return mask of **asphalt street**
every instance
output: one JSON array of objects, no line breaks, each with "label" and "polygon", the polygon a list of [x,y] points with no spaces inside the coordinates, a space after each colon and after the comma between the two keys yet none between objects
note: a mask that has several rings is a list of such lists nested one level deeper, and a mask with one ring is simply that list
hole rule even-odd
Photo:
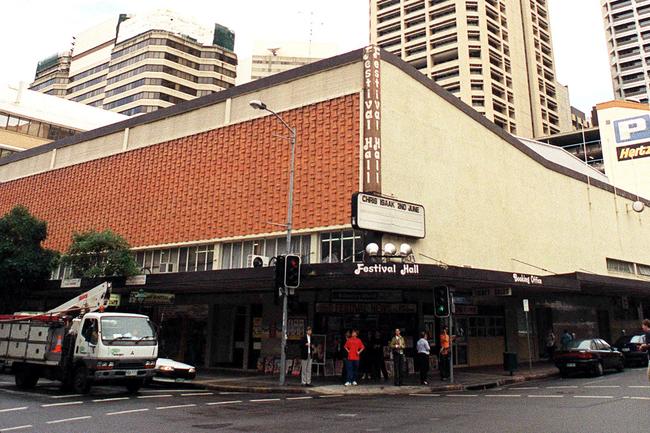
[{"label": "asphalt street", "polygon": [[0,374],[0,432],[207,432],[418,432],[644,432],[650,424],[650,386],[644,369],[629,369],[622,373],[612,373],[599,378],[577,377],[524,383],[491,390],[376,397],[227,393],[172,386],[143,389],[138,395],[126,395],[121,388],[97,387],[87,396],[61,393],[56,383],[42,381],[33,392],[18,391],[13,384],[13,377]]}]

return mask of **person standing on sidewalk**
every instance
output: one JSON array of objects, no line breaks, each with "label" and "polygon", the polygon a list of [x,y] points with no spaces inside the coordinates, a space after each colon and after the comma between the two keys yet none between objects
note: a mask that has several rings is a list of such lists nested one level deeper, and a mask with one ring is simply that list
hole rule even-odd
[{"label": "person standing on sidewalk", "polygon": [[384,356],[384,345],[380,331],[376,330],[374,334],[374,339],[372,340],[373,356],[373,378],[377,379],[381,379],[382,375],[384,380],[388,380],[388,373],[386,367]]},{"label": "person standing on sidewalk", "polygon": [[[642,323],[642,329],[644,333],[645,340],[645,344],[642,347],[642,349],[646,350],[648,355],[649,361],[650,359],[650,319],[644,319]],[[649,363],[647,371],[647,375],[649,382],[650,380],[650,363]]]},{"label": "person standing on sidewalk", "polygon": [[549,361],[549,362],[553,362],[556,341],[556,337],[552,329],[550,329],[547,334],[546,339],[546,350]]},{"label": "person standing on sidewalk", "polygon": [[440,336],[440,349],[438,366],[441,380],[444,381],[448,379],[450,375],[450,337],[448,333],[448,327],[444,325],[442,332]]},{"label": "person standing on sidewalk", "polygon": [[395,331],[394,337],[391,340],[389,346],[392,351],[393,357],[394,373],[394,386],[401,386],[403,382],[404,356],[404,352],[406,345],[404,337],[401,336],[401,331],[398,327]]},{"label": "person standing on sidewalk", "polygon": [[358,332],[357,330],[353,330],[350,337],[346,342],[344,348],[348,354],[345,363],[347,378],[344,386],[357,385],[357,375],[359,364],[360,354],[364,351],[365,347],[360,339],[357,338]]},{"label": "person standing on sidewalk", "polygon": [[416,346],[418,363],[419,363],[420,381],[422,385],[428,385],[429,360],[430,354],[430,346],[427,339],[427,333],[423,331],[420,335],[421,337],[417,342]]},{"label": "person standing on sidewalk", "polygon": [[312,363],[312,356],[314,347],[312,344],[311,335],[312,337],[312,328],[307,326],[305,335],[301,342],[301,381],[302,385],[309,387],[313,385],[311,385]]},{"label": "person standing on sidewalk", "polygon": [[573,335],[569,333],[570,332],[566,329],[565,329],[560,339],[561,346],[561,350],[564,351],[568,350],[568,348],[570,344],[574,339]]}]

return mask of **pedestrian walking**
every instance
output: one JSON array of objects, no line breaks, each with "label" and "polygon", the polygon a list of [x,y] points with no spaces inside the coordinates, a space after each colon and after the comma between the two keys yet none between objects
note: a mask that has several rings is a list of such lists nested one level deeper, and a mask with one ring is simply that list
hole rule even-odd
[{"label": "pedestrian walking", "polygon": [[311,387],[312,363],[312,357],[314,349],[312,342],[312,328],[307,326],[305,335],[301,342],[301,382],[303,386]]},{"label": "pedestrian walking", "polygon": [[427,339],[427,333],[423,331],[420,335],[421,338],[418,340],[416,345],[418,364],[419,362],[420,380],[421,385],[428,385],[429,360],[430,354],[430,347],[429,343]]},{"label": "pedestrian walking", "polygon": [[440,336],[440,345],[439,360],[438,365],[441,380],[446,381],[450,376],[450,337],[448,333],[448,327],[444,325],[442,332]]},{"label": "pedestrian walking", "polygon": [[[642,349],[646,350],[648,355],[649,361],[650,359],[650,319],[644,319],[642,323],[642,329],[644,333],[645,344],[642,347]],[[650,380],[650,363],[649,363],[647,371],[647,375],[649,382]]]},{"label": "pedestrian walking", "polygon": [[566,329],[563,332],[562,336],[560,338],[561,350],[564,351],[568,350],[570,344],[573,340],[574,338],[572,334]]},{"label": "pedestrian walking", "polygon": [[372,340],[373,356],[372,366],[373,374],[373,378],[377,379],[381,379],[383,374],[383,379],[386,380],[388,379],[388,373],[386,367],[384,353],[384,345],[380,331],[375,331],[374,335],[374,339]]},{"label": "pedestrian walking", "polygon": [[546,350],[548,358],[550,362],[553,362],[554,355],[556,342],[556,337],[552,329],[550,329],[547,334],[546,339]]},{"label": "pedestrian walking", "polygon": [[404,355],[404,351],[406,347],[405,339],[401,335],[401,331],[398,327],[394,332],[394,335],[390,342],[389,346],[392,351],[393,358],[394,372],[394,386],[401,386],[403,382],[403,371],[405,362]]},{"label": "pedestrian walking", "polygon": [[357,375],[359,364],[360,354],[364,351],[365,347],[362,341],[357,337],[358,333],[357,330],[353,330],[350,337],[346,342],[344,348],[348,354],[345,363],[347,378],[344,386],[357,385]]}]

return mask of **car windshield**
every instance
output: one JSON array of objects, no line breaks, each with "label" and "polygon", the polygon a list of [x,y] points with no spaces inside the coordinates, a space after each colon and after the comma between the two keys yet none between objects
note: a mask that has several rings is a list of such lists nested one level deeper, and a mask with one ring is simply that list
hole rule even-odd
[{"label": "car windshield", "polygon": [[102,341],[106,344],[125,344],[129,345],[134,344],[155,344],[156,337],[155,330],[147,318],[143,317],[110,316],[101,318],[101,327]]},{"label": "car windshield", "polygon": [[646,343],[645,339],[645,335],[636,335],[634,336],[633,336],[630,342],[632,343],[639,344],[644,344]]},{"label": "car windshield", "polygon": [[568,346],[569,350],[570,349],[589,350],[591,345],[591,340],[575,340],[571,342],[570,342]]}]

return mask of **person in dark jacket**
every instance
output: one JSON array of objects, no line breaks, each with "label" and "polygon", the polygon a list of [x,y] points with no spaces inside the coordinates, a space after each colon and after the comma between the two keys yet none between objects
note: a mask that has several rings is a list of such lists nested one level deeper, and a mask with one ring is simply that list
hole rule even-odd
[{"label": "person in dark jacket", "polygon": [[307,327],[305,335],[301,341],[301,382],[303,386],[311,386],[312,361],[312,357],[314,348],[312,341],[312,327]]}]

